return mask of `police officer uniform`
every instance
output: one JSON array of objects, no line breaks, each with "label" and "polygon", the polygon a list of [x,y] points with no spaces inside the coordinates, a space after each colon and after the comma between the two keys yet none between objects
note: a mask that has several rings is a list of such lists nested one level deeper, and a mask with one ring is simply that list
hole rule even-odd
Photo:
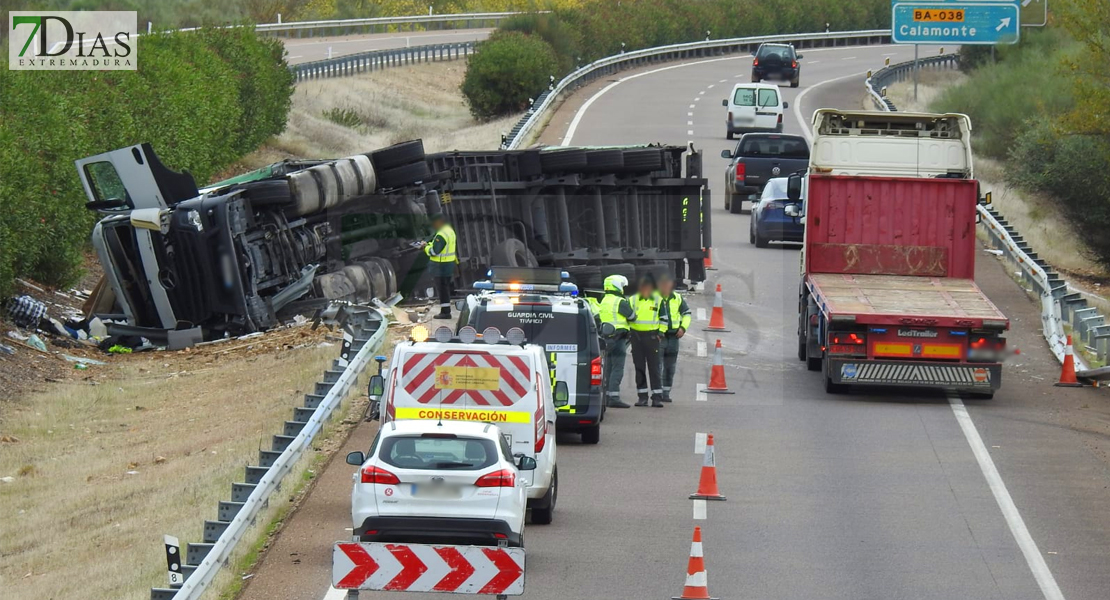
[{"label": "police officer uniform", "polygon": [[437,215],[432,216],[433,223],[441,220],[442,224],[437,230],[429,244],[425,245],[424,250],[430,261],[430,268],[439,302],[440,311],[436,318],[441,319],[451,319],[450,301],[453,289],[452,282],[456,264],[458,263],[456,234],[451,226],[443,220],[443,215]]},{"label": "police officer uniform", "polygon": [[684,333],[688,330],[692,320],[690,308],[684,298],[678,292],[673,292],[668,296],[660,295],[660,331],[662,335],[660,352],[661,362],[661,372],[662,398],[663,402],[671,402],[670,393],[674,378],[679,351],[679,339],[678,335],[680,331]]},{"label": "police officer uniform", "polygon": [[641,297],[638,292],[628,299],[636,317],[630,322],[631,336],[631,344],[636,380],[638,400],[635,406],[648,406],[649,390],[653,407],[663,407],[659,352],[660,346],[660,295],[654,291],[649,297]]},{"label": "police officer uniform", "polygon": [[612,336],[603,338],[604,346],[603,373],[602,384],[605,395],[606,407],[627,408],[631,406],[620,399],[620,386],[623,379],[626,357],[629,344],[629,319],[634,319],[635,315],[629,301],[622,295],[627,279],[619,275],[611,275],[604,280],[604,295],[600,302],[594,304],[597,317],[601,324],[611,323],[616,331]]}]

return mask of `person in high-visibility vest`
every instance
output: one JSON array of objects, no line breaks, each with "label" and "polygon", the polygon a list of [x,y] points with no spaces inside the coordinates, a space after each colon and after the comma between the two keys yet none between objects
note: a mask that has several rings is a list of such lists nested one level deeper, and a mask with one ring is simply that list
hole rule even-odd
[{"label": "person in high-visibility vest", "polygon": [[660,354],[661,364],[662,402],[671,402],[670,392],[672,387],[679,353],[679,341],[688,329],[692,320],[690,308],[684,298],[674,290],[676,284],[672,276],[664,275],[659,279],[660,311],[660,331],[662,335]]},{"label": "person in high-visibility vest", "polygon": [[640,280],[637,293],[628,299],[635,314],[635,319],[630,321],[632,355],[634,364],[638,399],[635,406],[648,406],[649,392],[653,407],[663,407],[659,352],[660,346],[660,297],[655,288],[655,283],[649,274]]},{"label": "person in high-visibility vest", "polygon": [[623,378],[629,341],[629,320],[634,319],[635,315],[628,299],[624,297],[624,291],[628,284],[627,278],[620,275],[609,275],[604,281],[604,296],[597,304],[596,318],[603,324],[608,323],[613,325],[615,332],[611,335],[602,338],[604,349],[602,386],[605,396],[606,406],[616,408],[629,408],[630,405],[620,400],[620,386]]},{"label": "person in high-visibility vest", "polygon": [[440,311],[435,318],[440,319],[451,319],[451,296],[454,288],[452,283],[456,265],[459,261],[457,253],[457,241],[455,232],[442,213],[436,213],[431,216],[431,224],[435,232],[430,242],[424,243],[424,252],[429,258],[429,266],[439,301]]}]

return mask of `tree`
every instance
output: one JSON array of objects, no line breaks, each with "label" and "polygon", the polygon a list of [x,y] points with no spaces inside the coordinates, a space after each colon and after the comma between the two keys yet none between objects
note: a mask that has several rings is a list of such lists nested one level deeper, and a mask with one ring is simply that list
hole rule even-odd
[{"label": "tree", "polygon": [[523,110],[528,107],[528,100],[547,87],[551,76],[556,75],[558,67],[555,54],[550,45],[541,39],[516,32],[499,32],[477,46],[475,54],[471,57],[462,86],[462,91],[469,103],[471,112],[478,118],[489,118]]}]

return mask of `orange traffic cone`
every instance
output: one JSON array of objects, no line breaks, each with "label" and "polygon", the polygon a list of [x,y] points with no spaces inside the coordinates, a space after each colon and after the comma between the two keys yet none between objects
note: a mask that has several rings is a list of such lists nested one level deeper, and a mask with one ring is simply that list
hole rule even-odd
[{"label": "orange traffic cone", "polygon": [[721,340],[717,339],[715,348],[709,383],[707,387],[704,391],[707,393],[722,394],[732,394],[736,393],[729,390],[726,382],[722,358]]},{"label": "orange traffic cone", "polygon": [[707,270],[717,270],[713,265],[711,254],[711,248],[704,248],[706,255],[704,262],[704,268]]},{"label": "orange traffic cone", "polygon": [[681,596],[672,597],[672,600],[720,600],[709,595],[707,588],[707,574],[705,569],[700,527],[695,527],[688,564],[687,575],[683,591]]},{"label": "orange traffic cone", "polygon": [[717,284],[716,289],[714,302],[708,326],[703,329],[709,331],[728,332],[729,330],[725,328],[725,323],[723,313],[722,289],[720,284]]},{"label": "orange traffic cone", "polygon": [[1060,387],[1083,387],[1077,380],[1075,373],[1074,359],[1072,342],[1072,338],[1069,334],[1066,339],[1067,344],[1064,350],[1064,357],[1060,380],[1053,385]]},{"label": "orange traffic cone", "polygon": [[714,450],[713,435],[709,434],[707,438],[704,461],[701,471],[698,488],[697,492],[689,496],[690,499],[698,499],[723,501],[727,498],[720,494],[717,482]]}]

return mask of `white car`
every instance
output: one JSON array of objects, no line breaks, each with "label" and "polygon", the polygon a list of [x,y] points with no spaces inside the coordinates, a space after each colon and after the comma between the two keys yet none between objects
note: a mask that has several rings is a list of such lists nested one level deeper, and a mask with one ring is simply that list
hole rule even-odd
[{"label": "white car", "polygon": [[526,483],[519,472],[534,469],[537,463],[530,457],[513,458],[508,441],[500,428],[494,424],[450,421],[409,420],[388,422],[382,425],[367,455],[356,451],[347,455],[347,462],[360,467],[353,477],[352,506],[353,534],[360,541],[493,545],[505,541],[510,546],[523,546],[526,509]]},{"label": "white car", "polygon": [[729,98],[722,100],[722,106],[727,107],[726,125],[727,139],[732,139],[737,133],[760,132],[782,133],[783,129],[783,115],[789,104],[783,100],[778,87],[774,85],[755,83],[743,83],[735,85]]}]

